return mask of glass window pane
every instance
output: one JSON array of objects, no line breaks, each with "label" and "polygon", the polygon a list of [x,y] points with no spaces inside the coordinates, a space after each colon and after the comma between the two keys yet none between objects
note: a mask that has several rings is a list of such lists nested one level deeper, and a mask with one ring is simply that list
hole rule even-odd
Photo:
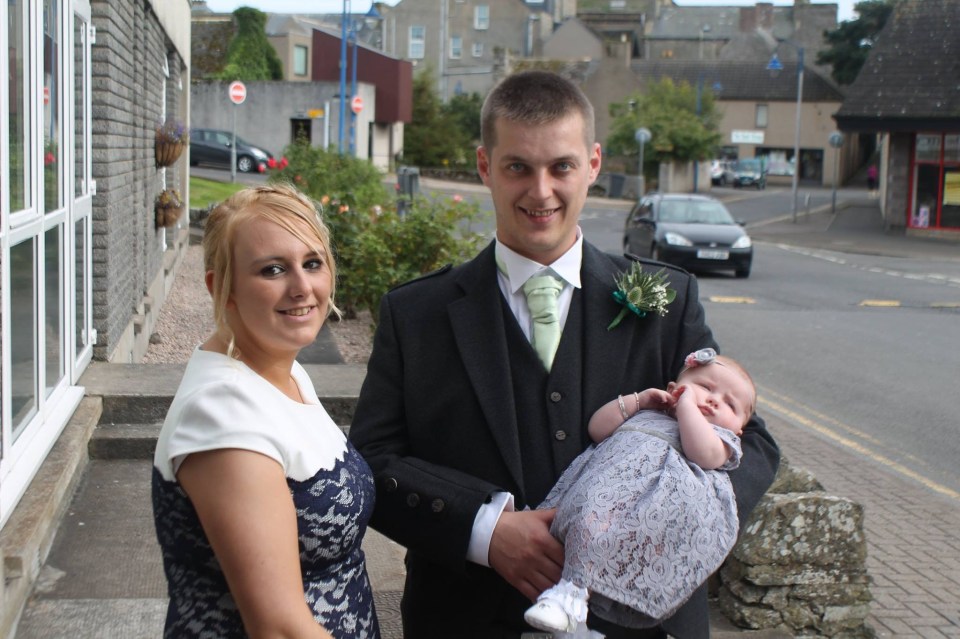
[{"label": "glass window pane", "polygon": [[8,1],[8,51],[9,131],[9,177],[5,175],[0,176],[3,185],[9,184],[10,192],[10,211],[14,212],[26,209],[32,205],[29,186],[30,180],[31,154],[29,132],[31,128],[30,116],[31,112],[27,78],[27,57],[30,49],[28,31],[25,26],[26,8],[27,4],[25,0]]},{"label": "glass window pane", "polygon": [[306,46],[297,45],[294,49],[294,75],[304,76],[307,75],[307,55],[308,51]]},{"label": "glass window pane", "polygon": [[86,250],[86,231],[89,218],[84,218],[75,222],[75,283],[75,349],[78,357],[88,344],[87,319],[86,311],[87,305],[87,283],[89,279],[89,273],[87,269]]},{"label": "glass window pane", "polygon": [[43,62],[44,166],[44,202],[45,212],[51,212],[62,207],[61,171],[59,169],[62,160],[61,145],[61,129],[60,108],[62,87],[60,77],[60,17],[58,0],[45,0],[43,11]]},{"label": "glass window pane", "polygon": [[761,128],[766,128],[768,125],[768,105],[764,104],[757,104],[756,107],[756,127]]},{"label": "glass window pane", "polygon": [[13,439],[16,439],[37,409],[36,387],[37,383],[36,333],[35,260],[34,238],[10,248],[10,291],[11,399]]},{"label": "glass window pane", "polygon": [[74,22],[74,168],[74,196],[78,197],[87,194],[86,155],[86,130],[84,124],[86,120],[86,98],[87,88],[85,80],[86,76],[86,58],[85,54],[86,46],[87,23],[77,16]]},{"label": "glass window pane", "polygon": [[916,160],[921,161],[925,161],[940,162],[940,150],[941,136],[938,134],[933,135],[927,134],[918,134],[916,140]]},{"label": "glass window pane", "polygon": [[911,221],[910,227],[925,228],[935,226],[938,207],[940,178],[939,166],[927,165],[917,165],[916,170],[916,206]]},{"label": "glass window pane", "polygon": [[63,339],[62,323],[63,319],[63,286],[61,261],[63,253],[61,226],[59,225],[45,232],[44,263],[44,317],[44,331],[46,358],[45,363],[45,396],[49,396],[52,390],[64,376]]},{"label": "glass window pane", "polygon": [[944,139],[945,140],[944,153],[944,162],[956,162],[960,161],[960,135],[946,135]]}]

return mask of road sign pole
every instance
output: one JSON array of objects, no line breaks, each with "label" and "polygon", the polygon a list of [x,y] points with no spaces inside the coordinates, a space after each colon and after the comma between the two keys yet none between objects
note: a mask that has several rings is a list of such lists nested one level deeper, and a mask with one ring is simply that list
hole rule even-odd
[{"label": "road sign pole", "polygon": [[236,165],[237,161],[236,152],[236,111],[239,105],[235,105],[232,111],[232,132],[231,155],[231,183],[236,182]]}]

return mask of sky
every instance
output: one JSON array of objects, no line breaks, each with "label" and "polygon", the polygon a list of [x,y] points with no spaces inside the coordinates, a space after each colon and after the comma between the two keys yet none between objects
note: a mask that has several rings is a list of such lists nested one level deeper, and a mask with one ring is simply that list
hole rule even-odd
[{"label": "sky", "polygon": [[[251,6],[266,12],[283,13],[340,13],[343,9],[342,0],[207,0],[208,7],[215,12],[230,12],[241,6]],[[756,0],[674,0],[678,6],[751,6],[756,5]],[[815,4],[838,4],[838,22],[855,18],[853,6],[857,0],[811,0]],[[371,0],[351,0],[350,12],[355,13],[365,13],[371,6]],[[772,0],[774,5],[785,6],[793,6],[793,0]],[[389,0],[384,4],[395,5],[398,0]]]}]

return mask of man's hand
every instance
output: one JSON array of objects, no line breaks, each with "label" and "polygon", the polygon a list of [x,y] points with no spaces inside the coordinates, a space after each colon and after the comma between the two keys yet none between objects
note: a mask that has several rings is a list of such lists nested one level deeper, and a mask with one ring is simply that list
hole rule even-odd
[{"label": "man's hand", "polygon": [[537,596],[560,580],[564,558],[563,546],[548,531],[557,510],[550,509],[502,513],[491,538],[488,554],[489,565],[509,583],[532,601],[536,600]]}]

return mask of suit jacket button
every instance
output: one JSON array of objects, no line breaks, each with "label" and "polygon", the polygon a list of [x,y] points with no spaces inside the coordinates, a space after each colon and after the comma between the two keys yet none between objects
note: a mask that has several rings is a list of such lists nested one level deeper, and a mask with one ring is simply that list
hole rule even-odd
[{"label": "suit jacket button", "polygon": [[555,432],[555,439],[559,441],[564,441],[567,437],[567,433],[563,430],[559,430]]},{"label": "suit jacket button", "polygon": [[555,403],[559,402],[562,398],[562,394],[560,392],[554,391],[550,393],[550,400]]},{"label": "suit jacket button", "polygon": [[441,513],[445,507],[445,503],[442,499],[438,498],[431,501],[431,508],[434,513]]},{"label": "suit jacket button", "polygon": [[385,480],[384,485],[386,492],[392,492],[396,491],[398,487],[398,481],[394,478],[390,477]]},{"label": "suit jacket button", "polygon": [[412,508],[418,506],[420,502],[420,496],[416,493],[410,493],[407,497],[406,501],[408,506]]}]

